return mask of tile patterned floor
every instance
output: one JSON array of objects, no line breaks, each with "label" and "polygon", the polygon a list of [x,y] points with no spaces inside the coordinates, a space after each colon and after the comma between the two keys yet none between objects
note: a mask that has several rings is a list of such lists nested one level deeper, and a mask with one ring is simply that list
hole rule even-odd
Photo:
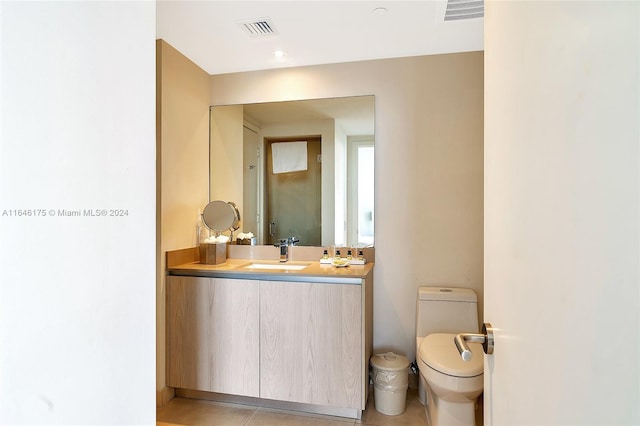
[{"label": "tile patterned floor", "polygon": [[344,418],[300,413],[241,405],[214,402],[182,398],[174,398],[164,407],[157,410],[157,426],[176,426],[209,425],[232,426],[332,426],[364,425],[369,426],[426,426],[427,422],[423,405],[419,402],[416,389],[408,389],[406,409],[403,414],[396,416],[387,416],[375,411],[373,394],[369,395],[368,403],[361,420],[348,419]]}]

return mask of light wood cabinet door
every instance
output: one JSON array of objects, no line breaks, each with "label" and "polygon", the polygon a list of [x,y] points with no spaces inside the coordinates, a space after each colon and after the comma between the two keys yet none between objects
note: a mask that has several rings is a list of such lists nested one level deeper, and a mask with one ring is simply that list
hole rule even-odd
[{"label": "light wood cabinet door", "polygon": [[195,277],[168,276],[167,281],[167,384],[173,387],[256,397],[259,396],[259,281]]},{"label": "light wood cabinet door", "polygon": [[362,377],[363,349],[361,286],[337,284],[263,281],[260,285],[260,306],[261,314],[260,337],[261,341],[260,362],[260,397],[270,399],[348,408],[362,408]]}]

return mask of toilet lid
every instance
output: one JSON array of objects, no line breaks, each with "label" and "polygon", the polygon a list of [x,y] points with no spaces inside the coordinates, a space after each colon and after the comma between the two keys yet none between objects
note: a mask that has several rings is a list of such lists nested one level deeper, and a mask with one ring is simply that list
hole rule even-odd
[{"label": "toilet lid", "polygon": [[419,353],[420,359],[430,367],[444,374],[457,377],[473,377],[483,374],[484,362],[484,352],[481,344],[475,343],[468,343],[473,355],[471,361],[463,361],[454,343],[455,334],[443,333],[428,334],[420,344]]}]

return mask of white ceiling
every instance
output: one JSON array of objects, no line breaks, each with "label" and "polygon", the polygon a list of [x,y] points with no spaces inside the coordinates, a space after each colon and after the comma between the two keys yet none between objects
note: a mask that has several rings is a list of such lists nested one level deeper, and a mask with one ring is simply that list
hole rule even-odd
[{"label": "white ceiling", "polygon": [[[157,37],[163,39],[210,74],[218,74],[286,67],[346,62],[376,59],[483,50],[483,18],[458,21],[443,21],[447,0],[389,1],[276,1],[158,0],[157,5]],[[252,37],[236,22],[270,17],[278,34],[265,37]],[[273,51],[282,49],[287,55],[280,60],[274,58]],[[386,14],[373,13],[374,8],[386,8]]]},{"label": "white ceiling", "polygon": [[265,125],[274,125],[286,123],[333,119],[346,135],[374,135],[374,96],[356,96],[351,97],[290,101],[252,104],[245,104],[243,109],[245,119],[261,127]]}]

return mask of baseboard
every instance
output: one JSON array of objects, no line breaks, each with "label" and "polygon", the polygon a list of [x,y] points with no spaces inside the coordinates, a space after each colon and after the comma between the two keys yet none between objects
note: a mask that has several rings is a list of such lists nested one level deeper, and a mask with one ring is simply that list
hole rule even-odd
[{"label": "baseboard", "polygon": [[165,386],[163,389],[156,392],[156,407],[161,408],[165,406],[169,401],[175,397],[175,389],[170,387]]},{"label": "baseboard", "polygon": [[175,395],[179,397],[204,400],[243,405],[280,410],[292,411],[333,416],[356,419],[361,420],[363,410],[347,408],[332,407],[320,405],[288,402],[264,399],[252,397],[240,396],[217,393],[184,389],[175,389]]}]

